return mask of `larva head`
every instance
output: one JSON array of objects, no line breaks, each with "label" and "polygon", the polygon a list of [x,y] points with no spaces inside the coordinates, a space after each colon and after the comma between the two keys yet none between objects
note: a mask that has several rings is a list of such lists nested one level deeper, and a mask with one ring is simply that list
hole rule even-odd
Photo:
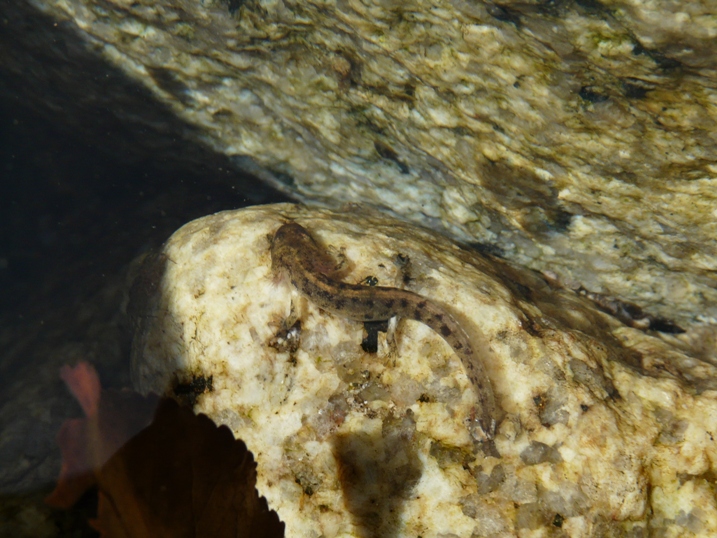
[{"label": "larva head", "polygon": [[315,241],[306,229],[294,222],[290,222],[283,225],[276,231],[273,239],[271,252],[273,269],[276,271],[287,268],[290,272],[303,268],[301,270],[326,274],[333,270],[335,264],[329,255]]}]

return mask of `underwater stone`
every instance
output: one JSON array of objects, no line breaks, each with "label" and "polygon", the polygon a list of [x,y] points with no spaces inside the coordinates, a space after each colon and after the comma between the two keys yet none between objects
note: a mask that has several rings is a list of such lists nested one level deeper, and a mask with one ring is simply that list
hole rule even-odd
[{"label": "underwater stone", "polygon": [[[7,2],[7,9],[35,9],[54,19],[97,55],[136,82],[192,128],[179,130],[295,198],[335,206],[348,202],[371,203],[532,268],[553,273],[565,284],[639,305],[650,314],[688,331],[679,339],[694,355],[717,361],[717,229],[714,222],[717,199],[717,87],[715,41],[717,26],[710,2],[662,2],[644,1],[508,3],[456,0],[405,3],[357,1],[297,2],[141,0],[108,2],[35,0]],[[158,123],[143,105],[134,110],[120,95],[116,109],[153,130]],[[124,86],[113,79],[99,95],[63,102],[63,106],[84,106]],[[25,24],[7,24],[7,33],[22,38]],[[17,65],[15,76],[44,72]],[[55,83],[42,99],[58,93]],[[62,46],[65,55],[80,47]],[[70,72],[73,58],[62,57]]]},{"label": "underwater stone", "polygon": [[[714,496],[717,450],[713,435],[717,428],[717,374],[713,365],[688,359],[663,338],[627,326],[599,310],[590,301],[533,273],[455,245],[443,237],[353,205],[336,212],[283,204],[220,213],[188,223],[169,239],[157,260],[163,260],[163,271],[150,271],[160,281],[147,301],[134,339],[132,372],[135,388],[176,396],[176,386],[198,378],[212,378],[211,388],[185,400],[245,441],[258,461],[258,488],[285,523],[290,536],[515,536],[529,529],[544,533],[559,526],[569,536],[636,535],[659,532],[713,536],[717,533],[717,503]],[[494,444],[486,443],[472,428],[475,395],[459,359],[437,333],[417,322],[403,320],[379,335],[377,354],[362,350],[363,324],[324,312],[271,271],[270,243],[274,232],[288,220],[296,220],[318,240],[340,266],[343,281],[359,284],[372,276],[381,286],[404,287],[448,307],[464,326],[484,361],[501,410]],[[560,420],[546,422],[544,408],[559,400]]]}]

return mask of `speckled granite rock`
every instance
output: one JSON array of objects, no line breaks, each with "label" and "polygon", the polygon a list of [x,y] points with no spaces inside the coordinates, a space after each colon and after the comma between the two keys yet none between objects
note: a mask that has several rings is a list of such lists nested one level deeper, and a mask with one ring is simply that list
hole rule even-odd
[{"label": "speckled granite rock", "polygon": [[344,0],[336,2],[143,0],[100,2],[85,0],[9,0],[6,6],[32,6],[72,28],[104,59],[137,81],[196,130],[184,133],[234,158],[236,165],[251,171],[295,197],[331,204],[355,201],[377,204],[418,223],[441,229],[464,241],[478,242],[520,264],[553,272],[564,282],[632,302],[689,330],[692,350],[715,360],[717,305],[717,194],[717,76],[717,23],[710,2],[594,1],[564,2],[379,2]]},{"label": "speckled granite rock", "polygon": [[[245,440],[258,461],[258,488],[287,525],[287,536],[636,536],[714,536],[717,531],[717,503],[714,494],[717,465],[717,376],[714,367],[679,352],[677,336],[650,334],[623,325],[569,290],[551,288],[542,277],[454,245],[439,236],[351,206],[339,213],[284,204],[216,214],[187,224],[172,237],[136,291],[146,304],[134,345],[133,377],[136,387],[182,397]],[[380,336],[377,355],[362,351],[362,324],[324,313],[272,274],[269,247],[273,232],[288,219],[297,219],[343,263],[348,283],[376,277],[381,285],[405,287],[450,307],[481,348],[502,412],[494,445],[478,442],[469,433],[475,396],[458,359],[438,335],[420,323],[401,321],[388,337]]]}]

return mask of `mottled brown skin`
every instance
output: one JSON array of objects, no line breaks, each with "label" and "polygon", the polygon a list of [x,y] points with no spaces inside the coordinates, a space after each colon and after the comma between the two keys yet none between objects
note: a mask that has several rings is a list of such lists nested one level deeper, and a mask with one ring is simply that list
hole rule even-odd
[{"label": "mottled brown skin", "polygon": [[495,414],[496,408],[491,383],[479,358],[474,352],[467,334],[451,314],[435,303],[415,293],[397,288],[351,284],[332,279],[326,273],[330,272],[330,257],[314,240],[305,228],[294,222],[282,225],[274,235],[271,248],[273,270],[277,273],[286,271],[293,285],[304,295],[321,308],[338,316],[363,322],[384,321],[396,316],[414,320],[424,323],[441,336],[455,351],[462,361],[477,393],[479,407],[477,414],[482,430],[491,439],[495,428]]}]

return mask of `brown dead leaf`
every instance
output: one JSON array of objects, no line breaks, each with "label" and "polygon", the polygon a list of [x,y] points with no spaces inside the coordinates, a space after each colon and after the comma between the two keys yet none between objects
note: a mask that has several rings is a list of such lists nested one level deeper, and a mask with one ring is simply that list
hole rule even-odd
[{"label": "brown dead leaf", "polygon": [[[197,416],[171,399],[146,398],[128,391],[100,391],[96,373],[91,366],[80,364],[74,369],[63,369],[63,377],[88,417],[67,421],[62,427],[59,438],[63,455],[63,465],[58,486],[46,501],[54,506],[69,507],[92,485],[97,484],[99,491],[98,518],[91,523],[105,538],[176,537],[241,537],[274,538],[284,536],[284,525],[256,490],[256,465],[245,444],[235,439],[227,426],[218,427],[204,415]],[[145,428],[149,409],[157,408],[152,424]]]},{"label": "brown dead leaf", "polygon": [[153,395],[146,397],[131,391],[101,390],[99,378],[95,369],[87,363],[81,362],[73,368],[65,365],[61,370],[61,376],[85,412],[86,418],[66,420],[58,434],[58,442],[62,455],[62,465],[56,488],[46,499],[47,504],[61,508],[70,508],[96,481],[95,473],[130,438],[150,423],[159,398]]},{"label": "brown dead leaf", "polygon": [[181,537],[283,537],[284,525],[256,491],[256,465],[244,442],[235,439],[227,426],[218,427],[204,415],[195,415],[188,409],[179,407],[173,400],[163,399],[160,403],[154,422],[125,445],[103,468],[98,480],[101,493],[96,528],[107,538]]}]

